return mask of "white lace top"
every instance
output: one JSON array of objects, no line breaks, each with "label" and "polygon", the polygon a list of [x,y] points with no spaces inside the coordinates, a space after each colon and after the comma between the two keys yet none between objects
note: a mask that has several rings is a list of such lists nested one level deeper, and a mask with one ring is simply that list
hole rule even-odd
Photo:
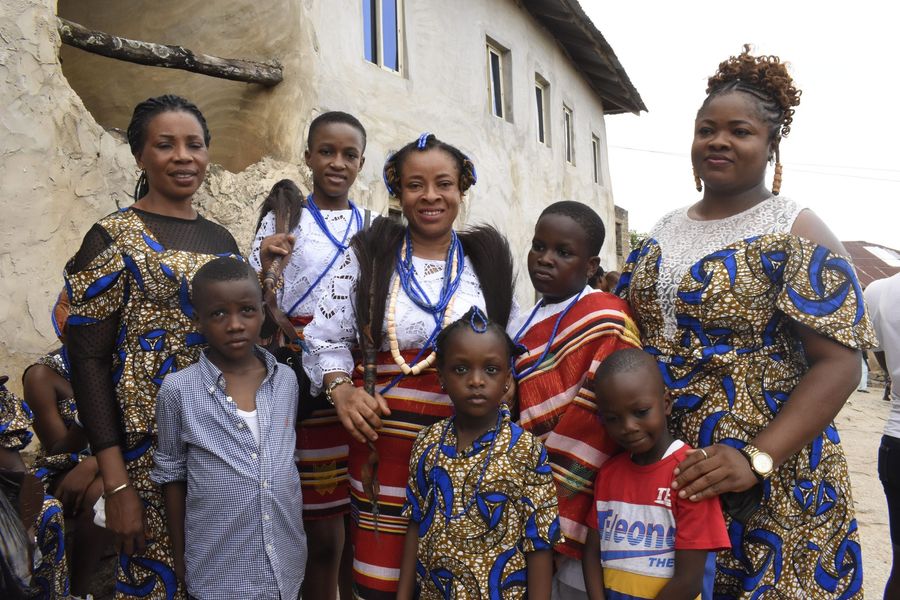
[{"label": "white lace top", "polygon": [[664,216],[652,229],[649,236],[658,243],[661,254],[657,292],[664,323],[664,335],[671,340],[677,333],[676,312],[676,299],[679,286],[683,278],[693,265],[705,256],[746,238],[767,234],[790,232],[795,220],[803,208],[788,198],[773,197],[739,213],[723,219],[700,221],[688,217],[688,207],[683,207]]},{"label": "white lace top", "polygon": [[[311,322],[303,331],[310,354],[304,355],[303,366],[312,383],[311,388],[314,395],[319,393],[324,375],[330,372],[352,373],[354,365],[351,349],[357,343],[354,299],[359,273],[359,266],[354,251],[345,254],[330,281],[321,294]],[[401,350],[422,348],[435,326],[434,318],[411,301],[401,288],[398,294],[395,316],[397,341]],[[470,263],[466,260],[462,277],[452,303],[452,320],[458,319],[474,305],[486,310],[480,283]],[[432,302],[439,297],[444,275],[444,260],[429,260],[413,257],[413,263],[417,279]],[[383,338],[381,351],[389,350],[386,332]],[[394,273],[392,279],[398,276]]]},{"label": "white lace top", "polygon": [[[341,261],[340,257],[316,288],[289,315],[288,312],[314,282],[335,256],[336,248],[316,223],[310,210],[304,209],[301,213],[299,224],[290,232],[297,238],[290,259],[283,272],[284,286],[278,292],[279,307],[290,317],[313,315],[318,298]],[[269,212],[262,221],[254,239],[249,260],[254,269],[261,271],[260,248],[262,240],[275,233],[275,220],[273,212]],[[338,241],[342,240],[348,224],[352,216],[352,210],[322,210],[321,213],[331,233]],[[351,228],[345,243],[349,242],[358,229],[355,220],[349,224]],[[359,209],[362,217],[364,218],[364,209]]]}]

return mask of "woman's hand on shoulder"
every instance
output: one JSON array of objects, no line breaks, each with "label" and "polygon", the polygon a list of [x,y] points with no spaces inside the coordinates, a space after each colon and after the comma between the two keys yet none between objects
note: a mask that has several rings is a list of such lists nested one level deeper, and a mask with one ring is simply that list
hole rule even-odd
[{"label": "woman's hand on shoulder", "polygon": [[368,394],[363,388],[345,384],[333,389],[331,395],[339,419],[348,432],[359,442],[375,441],[378,437],[377,430],[382,427],[381,417],[389,415],[390,411],[386,401],[381,394],[376,393],[374,397]]},{"label": "woman's hand on shoulder", "polygon": [[808,240],[825,247],[833,253],[844,256],[847,256],[847,251],[839,240],[819,216],[809,209],[801,211],[795,220],[791,230],[792,234]]},{"label": "woman's hand on shoulder", "polygon": [[751,488],[759,482],[751,467],[749,462],[740,451],[723,444],[715,444],[704,448],[689,451],[687,458],[675,469],[674,474],[676,478],[672,485],[680,497],[698,501],[730,492],[741,492]]},{"label": "woman's hand on shoulder", "polygon": [[295,240],[295,236],[284,233],[282,234],[275,234],[265,237],[260,244],[260,260],[262,273],[265,273],[270,267],[272,262],[277,258],[290,255],[293,250]]}]

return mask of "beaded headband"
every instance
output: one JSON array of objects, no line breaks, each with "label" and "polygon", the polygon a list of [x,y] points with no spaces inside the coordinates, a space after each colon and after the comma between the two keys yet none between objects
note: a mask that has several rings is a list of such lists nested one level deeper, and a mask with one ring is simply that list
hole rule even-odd
[{"label": "beaded headband", "polygon": [[489,321],[487,315],[484,314],[479,307],[473,306],[471,310],[472,313],[469,320],[470,326],[475,333],[483,333],[487,331]]},{"label": "beaded headband", "polygon": [[[385,161],[382,174],[385,186],[390,196],[399,197],[399,190],[393,189],[389,182],[387,170],[388,166],[396,155],[396,153],[389,153]],[[430,132],[424,132],[418,138],[416,142],[416,149],[420,151],[426,150],[429,139],[436,139],[436,136]],[[467,165],[471,168],[472,178],[472,186],[477,182],[477,174],[474,163],[466,154],[460,151],[463,161],[463,168]]]}]

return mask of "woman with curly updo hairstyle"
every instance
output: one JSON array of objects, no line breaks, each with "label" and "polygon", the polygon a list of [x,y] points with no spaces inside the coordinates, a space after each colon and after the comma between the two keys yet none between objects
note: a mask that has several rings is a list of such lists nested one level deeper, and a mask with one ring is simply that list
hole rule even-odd
[{"label": "woman with curly updo hairstyle", "polygon": [[[388,192],[399,200],[406,226],[389,219],[376,219],[370,228],[358,233],[322,294],[312,320],[303,333],[310,353],[302,361],[316,394],[321,390],[336,409],[338,418],[352,436],[349,455],[354,552],[354,595],[363,598],[395,597],[398,578],[408,521],[402,513],[413,443],[419,431],[452,414],[452,404],[440,384],[435,368],[435,341],[442,327],[460,318],[471,306],[477,306],[493,320],[505,328],[512,308],[513,263],[506,239],[492,227],[480,226],[457,232],[454,227],[464,195],[476,181],[475,165],[462,151],[426,132],[388,158],[382,171]],[[376,486],[371,465],[378,460]]]},{"label": "woman with curly updo hairstyle", "polygon": [[[697,449],[676,469],[673,487],[681,498],[697,501],[713,496],[721,498],[733,547],[716,555],[715,598],[849,598],[862,596],[862,561],[846,461],[832,421],[859,380],[860,352],[875,340],[857,277],[841,243],[814,213],[792,200],[779,196],[781,177],[779,146],[790,130],[800,93],[783,62],[776,56],[753,56],[746,45],[742,53],[721,63],[709,82],[707,96],[696,116],[691,156],[700,200],[665,215],[629,258],[616,291],[630,302],[639,323],[644,346],[655,358],[674,399],[670,425],[676,436]],[[773,160],[777,162],[771,191],[766,185],[766,167]]]}]

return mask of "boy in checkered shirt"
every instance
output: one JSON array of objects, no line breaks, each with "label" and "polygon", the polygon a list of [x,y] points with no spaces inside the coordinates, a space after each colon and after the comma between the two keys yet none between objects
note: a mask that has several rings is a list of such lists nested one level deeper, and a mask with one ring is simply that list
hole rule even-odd
[{"label": "boy in checkered shirt", "polygon": [[304,575],[306,548],[299,477],[293,459],[298,386],[294,372],[256,344],[263,321],[262,296],[256,274],[249,265],[233,258],[218,258],[204,265],[192,280],[192,296],[198,328],[209,345],[196,364],[165,377],[157,399],[158,446],[152,479],[163,488],[177,576],[183,580],[190,596],[201,599],[234,598],[274,599],[298,597]]}]

